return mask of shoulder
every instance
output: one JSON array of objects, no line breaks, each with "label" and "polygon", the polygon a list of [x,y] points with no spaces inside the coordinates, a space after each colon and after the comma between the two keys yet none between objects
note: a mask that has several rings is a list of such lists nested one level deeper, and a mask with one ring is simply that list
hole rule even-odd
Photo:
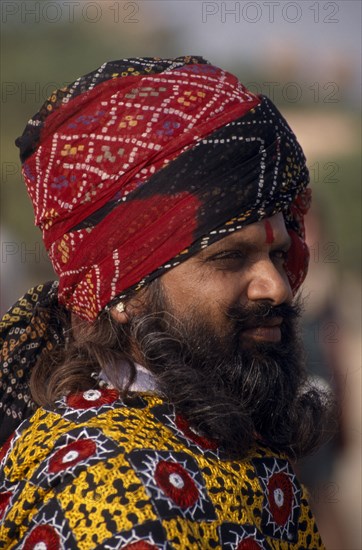
[{"label": "shoulder", "polygon": [[36,406],[32,399],[29,388],[29,377],[43,349],[49,349],[64,341],[62,327],[58,317],[58,311],[65,311],[58,303],[57,292],[58,284],[55,280],[34,287],[27,291],[5,314],[0,321],[0,446],[7,438],[21,423],[24,419],[29,417],[34,413]]},{"label": "shoulder", "polygon": [[287,460],[266,448],[254,449],[250,457],[241,461],[226,461],[214,441],[197,434],[173,408],[155,396],[137,395],[126,403],[121,400],[117,390],[97,389],[71,395],[58,402],[53,409],[39,409],[32,418],[23,423],[3,454],[0,481],[4,519],[0,537],[12,544],[16,540],[25,544],[61,540],[65,548],[125,547],[138,541],[145,541],[145,548],[182,548],[198,547],[198,541],[208,541],[214,545],[222,542],[226,549],[250,537],[263,548],[269,548],[267,540],[284,540],[287,548],[289,543],[299,543],[300,533],[304,528],[303,545],[308,548],[308,535],[313,548],[319,548],[318,534],[313,533],[314,524],[301,489]]}]

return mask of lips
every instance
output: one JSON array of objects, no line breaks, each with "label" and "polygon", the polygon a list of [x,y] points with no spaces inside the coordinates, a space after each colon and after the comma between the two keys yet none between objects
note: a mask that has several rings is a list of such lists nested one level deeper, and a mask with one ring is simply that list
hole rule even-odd
[{"label": "lips", "polygon": [[249,338],[260,341],[275,342],[279,342],[281,339],[281,325],[284,320],[280,317],[276,317],[276,318],[264,321],[262,326],[261,325],[243,330],[241,334],[243,338]]}]

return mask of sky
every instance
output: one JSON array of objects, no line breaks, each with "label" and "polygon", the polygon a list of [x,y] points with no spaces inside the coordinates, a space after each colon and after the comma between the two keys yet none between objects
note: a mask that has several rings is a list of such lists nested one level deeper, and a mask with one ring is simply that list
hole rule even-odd
[{"label": "sky", "polygon": [[204,55],[216,63],[225,64],[225,60],[231,63],[256,63],[262,65],[272,65],[282,59],[293,57],[297,60],[300,70],[316,77],[327,76],[336,64],[346,67],[352,74],[355,90],[359,89],[361,80],[361,1],[345,0],[335,2],[302,0],[297,2],[281,1],[227,1],[223,2],[190,0],[170,1],[149,0],[145,2],[139,2],[139,17],[146,11],[150,21],[155,18],[155,24],[168,29],[173,28],[182,50],[187,43],[187,53]]}]

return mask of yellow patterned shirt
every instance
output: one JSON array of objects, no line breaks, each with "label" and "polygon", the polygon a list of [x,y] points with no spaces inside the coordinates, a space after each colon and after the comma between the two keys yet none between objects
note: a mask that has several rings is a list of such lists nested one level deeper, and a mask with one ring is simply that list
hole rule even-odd
[{"label": "yellow patterned shirt", "polygon": [[196,433],[183,418],[159,397],[148,394],[135,395],[125,403],[114,389],[101,388],[67,396],[52,409],[38,409],[32,417],[24,422],[0,452],[0,547],[8,549],[81,550],[95,549],[164,550],[206,549],[244,550],[265,549],[319,549],[323,546],[305,496],[287,459],[265,447],[254,448],[246,460],[228,461],[215,442]]}]

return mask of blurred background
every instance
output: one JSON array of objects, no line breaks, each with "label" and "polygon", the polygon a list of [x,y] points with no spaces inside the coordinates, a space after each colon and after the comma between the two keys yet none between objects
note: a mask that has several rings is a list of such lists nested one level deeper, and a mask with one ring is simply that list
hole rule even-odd
[{"label": "blurred background", "polygon": [[361,284],[360,274],[361,196],[361,166],[360,161],[361,3],[357,1],[224,1],[146,1],[128,2],[115,0],[81,1],[32,1],[2,0],[1,5],[1,220],[1,284],[0,307],[2,314],[27,289],[35,284],[55,277],[43,247],[39,230],[34,227],[32,208],[22,180],[15,139],[22,133],[27,121],[40,107],[53,90],[100,66],[104,61],[137,56],[175,57],[186,54],[200,55],[236,74],[251,91],[268,95],[277,105],[296,133],[308,159],[315,204],[308,218],[307,234],[311,252],[311,266],[304,290],[306,305],[304,331],[309,367],[315,383],[333,386],[342,408],[339,436],[317,455],[296,466],[310,489],[311,500],[326,547],[332,550],[361,550],[361,359],[360,340]]}]

